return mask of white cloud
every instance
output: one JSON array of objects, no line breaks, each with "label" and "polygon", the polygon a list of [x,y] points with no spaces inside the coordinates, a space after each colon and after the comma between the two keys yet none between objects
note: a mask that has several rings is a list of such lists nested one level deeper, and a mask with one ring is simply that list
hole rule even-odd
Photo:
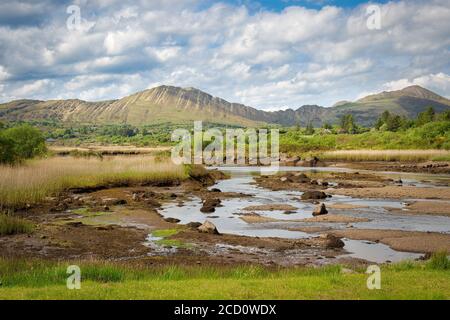
[{"label": "white cloud", "polygon": [[120,54],[127,50],[130,50],[136,47],[145,42],[148,37],[148,33],[147,33],[142,30],[135,30],[129,27],[125,28],[127,29],[108,33],[104,41],[104,45],[106,49],[107,54],[115,55],[116,54]]},{"label": "white cloud", "polygon": [[13,96],[19,97],[23,97],[32,96],[45,90],[48,90],[49,88],[53,83],[48,79],[42,79],[25,84],[22,86],[13,91]]},{"label": "white cloud", "polygon": [[399,90],[412,85],[417,85],[428,88],[442,94],[449,96],[450,90],[450,76],[444,73],[438,73],[436,74],[431,74],[422,76],[412,79],[401,79],[389,82],[383,85],[383,89],[391,91],[392,90]]},{"label": "white cloud", "polygon": [[[156,83],[196,87],[231,101],[242,102],[260,108],[297,107],[303,104],[320,104],[328,106],[339,100],[352,100],[361,93],[416,84],[422,85],[443,95],[450,96],[448,76],[450,72],[450,8],[445,0],[392,1],[381,5],[382,30],[367,30],[365,5],[345,9],[330,5],[316,10],[293,6],[280,12],[263,10],[251,11],[244,6],[237,6],[221,3],[212,3],[209,7],[199,0],[160,0],[150,1],[108,0],[79,1],[84,21],[89,21],[83,29],[75,32],[67,31],[63,5],[51,0],[44,0],[40,5],[14,6],[9,9],[13,18],[0,25],[0,80],[3,86],[2,101],[12,97],[35,98],[75,97],[94,100],[117,98]],[[30,18],[34,13],[39,17],[36,21]]]},{"label": "white cloud", "polygon": [[3,81],[7,79],[10,75],[5,69],[4,67],[0,65],[0,81]]},{"label": "white cloud", "polygon": [[163,62],[176,58],[179,54],[182,48],[178,46],[167,47],[163,46],[165,47],[154,48],[156,47],[149,47],[145,49],[149,56],[157,59],[158,61]]}]

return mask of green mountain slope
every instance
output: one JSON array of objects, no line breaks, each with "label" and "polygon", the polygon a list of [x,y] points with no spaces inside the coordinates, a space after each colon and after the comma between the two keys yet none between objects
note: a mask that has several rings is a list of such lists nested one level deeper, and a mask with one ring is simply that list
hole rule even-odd
[{"label": "green mountain slope", "polygon": [[385,92],[375,95],[371,95],[354,102],[341,102],[330,108],[326,108],[315,105],[306,105],[295,110],[291,109],[281,111],[267,112],[240,104],[232,103],[217,97],[212,96],[195,88],[182,88],[170,86],[161,86],[140,92],[118,100],[95,102],[88,102],[80,100],[52,100],[48,101],[28,100],[18,100],[0,105],[0,119],[9,121],[54,119],[58,121],[70,123],[95,123],[99,124],[126,123],[134,125],[152,124],[169,122],[176,123],[190,122],[196,120],[200,120],[213,123],[244,126],[256,126],[267,123],[286,125],[300,125],[304,126],[310,123],[318,127],[326,122],[333,124],[338,122],[340,117],[349,113],[354,115],[357,122],[363,125],[372,125],[385,110],[409,117],[414,117],[431,105],[438,112],[450,109],[450,101],[426,89],[414,85],[398,91]]}]

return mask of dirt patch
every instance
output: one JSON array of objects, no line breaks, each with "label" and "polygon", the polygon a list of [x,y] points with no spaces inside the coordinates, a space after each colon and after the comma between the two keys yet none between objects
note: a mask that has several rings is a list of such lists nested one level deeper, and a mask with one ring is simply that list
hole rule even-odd
[{"label": "dirt patch", "polygon": [[387,208],[392,212],[399,214],[427,215],[450,216],[450,202],[440,201],[415,201],[417,202],[407,203],[404,210],[395,208]]},{"label": "dirt patch", "polygon": [[267,204],[263,205],[260,205],[250,206],[243,208],[243,210],[248,211],[290,211],[299,209],[295,207],[290,205],[282,204]]},{"label": "dirt patch", "polygon": [[240,216],[240,219],[247,223],[251,223],[249,224],[256,223],[261,223],[276,222],[281,220],[279,220],[274,218],[264,217],[259,215],[255,213],[251,214],[248,214]]},{"label": "dirt patch", "polygon": [[[267,217],[264,217],[254,213],[240,216],[240,219],[248,223],[259,223],[282,222],[287,222],[285,223],[294,222],[316,222],[339,223],[348,223],[367,222],[371,220],[364,218],[360,218],[343,215],[333,214],[322,215],[309,218],[301,219],[284,220]],[[302,228],[290,228],[287,230],[296,231],[303,231],[306,229]]]},{"label": "dirt patch", "polygon": [[328,162],[329,166],[341,167],[348,168],[365,170],[384,171],[409,172],[425,173],[438,174],[450,174],[450,162],[425,162],[421,163],[409,162],[380,162],[374,161],[372,162]]},{"label": "dirt patch", "polygon": [[326,215],[321,215],[309,218],[302,219],[297,221],[306,222],[318,222],[339,223],[351,223],[362,222],[366,222],[370,221],[369,219],[365,218],[360,218],[343,215],[333,214],[328,214]]},{"label": "dirt patch", "polygon": [[326,191],[330,193],[349,196],[359,198],[367,198],[410,199],[450,199],[450,188],[426,188],[403,186],[385,186],[380,188],[368,188],[330,189]]},{"label": "dirt patch", "polygon": [[2,256],[11,257],[36,257],[50,259],[104,259],[113,260],[121,258],[130,258],[145,255],[148,250],[143,246],[135,245],[143,242],[147,233],[145,231],[133,228],[124,228],[117,226],[101,227],[97,227],[80,224],[67,225],[41,225],[35,233],[31,235],[20,235],[4,237],[0,237],[0,245]]},{"label": "dirt patch", "polygon": [[335,209],[340,210],[345,210],[358,209],[368,207],[366,206],[358,205],[342,203],[334,203],[332,204],[327,204],[327,208]]},{"label": "dirt patch", "polygon": [[285,190],[310,191],[311,190],[322,191],[330,187],[330,186],[340,188],[354,188],[381,187],[388,185],[395,184],[395,181],[375,174],[363,173],[353,172],[355,173],[329,172],[317,172],[308,174],[300,173],[295,174],[291,173],[287,173],[270,176],[262,176],[255,179],[257,185],[274,191]]},{"label": "dirt patch", "polygon": [[422,253],[430,253],[438,251],[446,250],[450,253],[450,235],[448,234],[421,232],[415,232],[391,230],[352,229],[348,229],[344,230],[335,230],[327,232],[337,236],[358,240],[367,240],[376,242],[380,242],[389,246],[393,249],[399,251]]}]

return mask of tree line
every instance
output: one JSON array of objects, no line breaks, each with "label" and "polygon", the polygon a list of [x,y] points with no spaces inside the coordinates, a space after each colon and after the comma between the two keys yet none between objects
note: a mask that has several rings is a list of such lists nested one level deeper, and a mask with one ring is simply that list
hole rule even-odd
[{"label": "tree line", "polygon": [[[416,119],[410,119],[405,116],[392,113],[386,110],[381,115],[377,120],[372,128],[359,125],[352,114],[346,114],[340,117],[337,125],[333,126],[327,122],[323,124],[321,132],[353,134],[357,134],[367,132],[372,129],[382,131],[396,132],[400,130],[406,130],[412,128],[417,128],[432,122],[445,121],[450,121],[450,109],[441,113],[436,113],[433,107],[429,107],[423,112],[419,113]],[[303,131],[304,135],[314,135],[317,131],[310,122],[309,122]],[[298,126],[297,127],[297,131],[302,129]]]}]

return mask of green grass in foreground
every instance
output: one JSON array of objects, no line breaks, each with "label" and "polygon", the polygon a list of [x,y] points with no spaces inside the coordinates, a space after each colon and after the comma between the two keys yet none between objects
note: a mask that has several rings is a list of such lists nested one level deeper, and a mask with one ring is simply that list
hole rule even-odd
[{"label": "green grass in foreground", "polygon": [[[272,270],[256,266],[210,267],[201,266],[189,267],[168,266],[151,268],[94,262],[72,263],[55,263],[39,261],[0,260],[0,278],[2,282],[0,289],[0,299],[450,299],[450,269],[441,264],[408,262],[382,267],[381,290],[367,290],[366,283],[368,275],[362,269],[350,274],[341,272],[341,267],[337,265],[318,268],[296,268]],[[65,285],[67,276],[66,269],[69,264],[79,264],[82,272],[82,290],[68,290]]]}]

